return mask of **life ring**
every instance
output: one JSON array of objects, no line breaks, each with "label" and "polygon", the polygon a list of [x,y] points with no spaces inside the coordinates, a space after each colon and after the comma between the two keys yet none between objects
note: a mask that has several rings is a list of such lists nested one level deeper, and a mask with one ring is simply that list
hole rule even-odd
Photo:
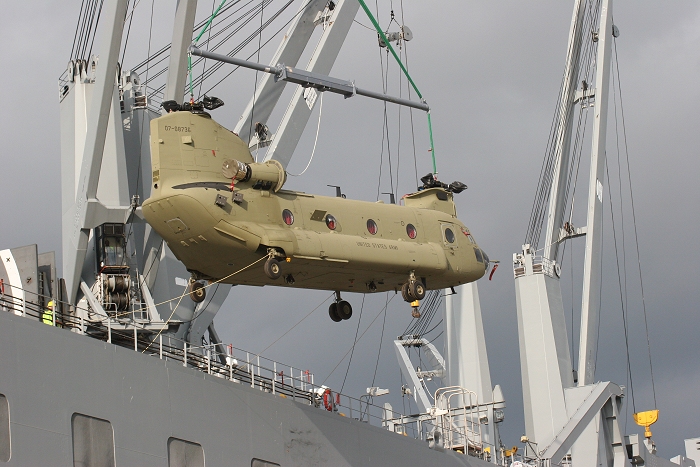
[{"label": "life ring", "polygon": [[323,402],[324,406],[327,411],[332,411],[333,409],[333,404],[332,395],[330,389],[326,389],[323,394]]}]

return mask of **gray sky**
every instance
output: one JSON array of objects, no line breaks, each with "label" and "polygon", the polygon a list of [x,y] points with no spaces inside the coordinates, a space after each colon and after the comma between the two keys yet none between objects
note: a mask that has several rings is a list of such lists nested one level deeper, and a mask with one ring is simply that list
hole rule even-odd
[{"label": "gray sky", "polygon": [[[517,444],[523,429],[514,286],[509,262],[524,238],[562,73],[572,4],[558,0],[534,2],[439,2],[406,2],[402,10],[415,38],[408,46],[408,62],[415,81],[432,108],[438,169],[444,181],[461,180],[470,188],[457,197],[459,214],[491,258],[503,261],[493,281],[479,283],[493,383],[502,385],[508,405],[502,436],[506,445]],[[614,19],[621,32],[617,46],[638,236],[660,421],[652,429],[661,455],[669,457],[683,452],[682,439],[700,436],[700,404],[692,402],[694,390],[700,389],[699,284],[696,270],[700,257],[692,239],[700,227],[699,148],[700,3],[690,0],[663,2],[621,0],[614,5]],[[0,81],[5,103],[0,118],[3,151],[0,183],[3,211],[0,235],[2,249],[38,242],[41,251],[60,250],[60,167],[57,80],[68,62],[80,1],[64,2],[12,2],[3,7],[6,14],[0,38],[6,48]],[[341,185],[348,197],[375,201],[381,148],[383,105],[358,97],[348,100],[330,94],[325,100],[316,155],[306,175],[288,180],[287,188],[332,195],[326,184]],[[220,334],[235,345],[257,353],[274,342],[328,296],[326,292],[235,287],[216,320]],[[318,381],[326,378],[353,343],[363,296],[347,295],[356,310],[352,320],[336,324],[327,319],[327,303],[264,352],[268,357],[313,370]],[[627,385],[624,338],[611,229],[606,227],[603,301],[597,378]],[[653,409],[651,385],[631,218],[627,201],[625,227],[631,365],[637,410]],[[374,34],[356,23],[332,73],[368,89],[381,90],[380,64]],[[409,308],[397,298],[389,305],[375,385],[390,388],[393,407],[401,409],[399,372],[391,342],[410,322]],[[372,381],[382,332],[382,317],[378,318],[355,349],[344,392],[358,397]],[[399,110],[389,106],[393,170],[399,160],[398,196],[416,188],[408,112],[401,111],[401,144],[397,134]],[[213,114],[226,127],[233,127],[254,86],[254,72],[240,72],[213,92],[228,104]],[[146,57],[151,2],[140,0],[124,69]],[[155,2],[152,49],[169,41],[173,2]],[[430,171],[425,116],[414,112],[418,176]],[[565,261],[562,286],[567,314],[573,300],[576,337],[581,271],[574,268],[573,296],[570,262]],[[310,156],[318,117],[315,111],[289,169],[300,172]],[[387,296],[366,296],[360,332],[377,316]],[[617,175],[616,133],[612,114],[607,146],[612,179]],[[328,378],[328,384],[339,390],[348,367],[346,358]],[[389,69],[389,93],[399,94],[399,76],[393,62]],[[381,25],[389,23],[390,1],[379,1]],[[385,149],[381,192],[391,190]],[[579,264],[582,241],[574,244],[573,262]],[[279,41],[273,40],[260,56],[264,62]],[[639,432],[628,410],[627,433]],[[401,1],[392,2],[400,23]],[[370,24],[360,11],[358,22]],[[613,203],[620,204],[613,184]],[[199,2],[206,11],[210,2]]]}]

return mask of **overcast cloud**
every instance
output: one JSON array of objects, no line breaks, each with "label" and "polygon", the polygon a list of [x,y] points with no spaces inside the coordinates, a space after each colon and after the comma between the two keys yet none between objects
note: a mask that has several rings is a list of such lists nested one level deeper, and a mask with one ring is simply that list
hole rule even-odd
[{"label": "overcast cloud", "polygon": [[[479,283],[493,384],[501,384],[508,404],[502,436],[505,445],[515,445],[524,431],[513,279],[509,263],[523,242],[564,65],[567,36],[573,2],[560,0],[411,2],[404,1],[405,22],[416,36],[408,46],[410,71],[432,109],[438,170],[445,181],[463,180],[470,188],[457,197],[459,215],[491,258],[503,261],[493,280]],[[617,47],[658,408],[662,411],[653,431],[661,455],[667,458],[684,452],[682,439],[700,436],[700,407],[694,393],[700,389],[700,290],[697,270],[700,259],[694,236],[700,229],[700,115],[700,3],[693,0],[619,0],[614,7],[614,19],[621,32]],[[80,1],[62,2],[5,2],[0,41],[5,47],[0,84],[3,93],[0,129],[2,141],[0,249],[38,242],[40,251],[61,250],[60,153],[57,80],[69,58]],[[332,195],[328,184],[341,185],[348,197],[375,201],[382,139],[383,105],[360,97],[346,100],[331,94],[325,100],[316,156],[306,175],[288,180],[287,188]],[[330,295],[326,292],[235,287],[216,320],[223,340],[256,353],[264,349]],[[363,296],[347,294],[356,311],[351,321],[331,323],[325,304],[265,352],[268,357],[314,371],[317,382],[325,379],[352,345]],[[611,229],[606,227],[603,303],[597,378],[627,385],[625,349]],[[631,364],[637,411],[654,407],[629,208],[627,201],[626,226]],[[358,86],[381,91],[380,63],[374,33],[355,23],[331,75],[357,81]],[[345,359],[325,383],[339,389],[348,370],[344,392],[358,397],[372,382],[383,328],[380,316],[357,346],[349,371]],[[402,408],[399,372],[391,342],[410,323],[410,309],[398,298],[389,305],[375,385],[390,388],[393,407]],[[408,111],[401,111],[401,144],[397,144],[398,109],[389,106],[393,169],[400,179],[389,180],[385,149],[381,192],[388,192],[393,181],[399,196],[416,188]],[[240,72],[213,92],[228,104],[213,116],[232,129],[253,89],[254,72]],[[124,65],[125,70],[146,57],[151,2],[141,0]],[[562,284],[566,311],[574,304],[574,332],[577,337],[581,270],[574,268],[573,295],[570,264],[580,265],[580,240],[564,269]],[[169,41],[174,2],[155,2],[152,47],[157,49]],[[414,111],[418,176],[430,171],[425,116]],[[304,168],[311,152],[317,121],[316,111],[288,169],[295,173]],[[377,316],[388,296],[366,296],[360,332]],[[617,177],[616,133],[612,114],[607,146],[611,178]],[[389,93],[399,94],[399,74],[392,63],[389,76]],[[379,1],[381,25],[389,24],[390,1]],[[628,409],[626,432],[639,432]],[[201,0],[199,17],[204,17],[212,2]],[[275,39],[260,57],[269,57],[278,43]],[[400,23],[401,0],[392,3]],[[358,22],[369,24],[361,11]],[[619,204],[614,184],[613,201]]]}]

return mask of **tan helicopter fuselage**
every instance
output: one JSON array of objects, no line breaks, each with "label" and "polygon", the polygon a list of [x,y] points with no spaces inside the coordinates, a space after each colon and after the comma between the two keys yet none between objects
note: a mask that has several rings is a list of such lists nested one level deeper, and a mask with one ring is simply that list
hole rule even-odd
[{"label": "tan helicopter fuselage", "polygon": [[[234,284],[286,286],[336,291],[363,292],[399,290],[412,274],[429,289],[446,288],[477,280],[484,275],[488,262],[468,230],[456,217],[453,194],[440,188],[430,188],[404,197],[405,206],[314,195],[280,189],[286,175],[277,162],[255,164],[246,144],[236,135],[207,116],[180,110],[151,121],[151,146],[153,179],[151,196],[143,204],[143,216],[165,240],[178,259],[197,277]],[[265,273],[261,262],[235,275],[231,274],[268,255],[271,250],[281,258],[282,277],[271,280]],[[224,175],[221,167],[232,162],[245,165],[253,175],[246,181],[233,180]]]}]

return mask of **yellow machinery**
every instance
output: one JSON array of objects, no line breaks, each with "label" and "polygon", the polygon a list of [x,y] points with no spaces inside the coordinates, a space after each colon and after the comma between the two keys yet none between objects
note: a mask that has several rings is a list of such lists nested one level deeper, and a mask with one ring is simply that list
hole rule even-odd
[{"label": "yellow machinery", "polygon": [[635,422],[640,426],[642,426],[646,429],[644,434],[646,438],[651,438],[652,434],[650,430],[650,426],[655,423],[658,419],[659,410],[653,410],[635,413],[633,415]]}]

